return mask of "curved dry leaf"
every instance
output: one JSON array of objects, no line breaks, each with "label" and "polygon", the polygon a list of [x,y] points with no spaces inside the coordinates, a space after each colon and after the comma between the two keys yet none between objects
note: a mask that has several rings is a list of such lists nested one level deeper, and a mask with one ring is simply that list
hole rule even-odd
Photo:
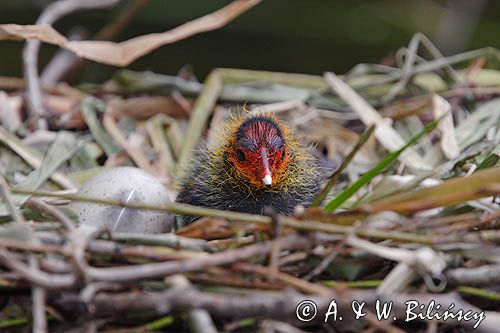
[{"label": "curved dry leaf", "polygon": [[196,34],[217,29],[222,27],[246,11],[258,4],[262,0],[237,0],[224,7],[212,13],[188,22],[168,31],[161,33],[154,33],[137,37],[118,43],[106,41],[69,41],[50,25],[28,25],[6,24],[0,25],[0,40],[23,40],[38,39],[46,43],[52,44],[71,51],[83,58],[106,64],[124,67],[143,56],[162,46],[176,42]]},{"label": "curved dry leaf", "polygon": [[387,197],[364,206],[364,209],[371,212],[378,212],[388,210],[403,213],[415,212],[443,206],[450,206],[468,201],[490,196],[493,194],[498,195],[500,188],[497,184],[500,184],[500,167],[495,167],[479,171],[469,176],[463,177],[455,177],[440,184],[432,187],[421,188],[416,190],[397,194]]},{"label": "curved dry leaf", "polygon": [[[375,136],[384,147],[391,152],[396,151],[404,145],[405,141],[393,127],[385,121],[379,113],[367,102],[347,84],[330,71],[324,74],[325,80],[331,89],[347,104],[357,113],[364,124],[368,126],[374,124],[378,125],[375,131]],[[429,171],[431,168],[423,160],[423,159],[415,150],[409,149],[400,155],[400,159],[406,162],[409,167],[418,171]]]}]

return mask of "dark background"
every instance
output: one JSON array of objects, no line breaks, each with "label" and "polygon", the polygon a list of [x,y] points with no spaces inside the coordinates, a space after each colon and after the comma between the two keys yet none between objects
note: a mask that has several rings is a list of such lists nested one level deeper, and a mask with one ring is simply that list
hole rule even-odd
[{"label": "dark background", "polygon": [[[174,74],[185,64],[191,65],[196,75],[201,79],[214,67],[228,67],[319,74],[328,69],[342,74],[358,63],[367,62],[379,62],[407,44],[414,33],[420,30],[432,39],[446,55],[466,50],[488,46],[500,48],[500,0],[452,0],[444,1],[418,0],[352,0],[346,1],[324,0],[266,0],[222,29],[196,36],[161,48],[133,63],[130,68],[140,70],[148,69],[160,73]],[[161,32],[221,7],[230,2],[219,0],[151,0],[117,40],[121,40],[152,32]],[[0,0],[0,23],[33,24],[48,0]],[[112,9],[79,13],[63,18],[55,27],[61,32],[66,34],[71,27],[80,26],[88,30],[90,36],[116,15],[126,1]],[[21,53],[23,42],[0,42],[0,76],[21,76]],[[88,81],[99,81],[108,78],[117,68],[93,64],[77,78]],[[40,57],[41,67],[50,59],[56,47],[44,45]]]}]

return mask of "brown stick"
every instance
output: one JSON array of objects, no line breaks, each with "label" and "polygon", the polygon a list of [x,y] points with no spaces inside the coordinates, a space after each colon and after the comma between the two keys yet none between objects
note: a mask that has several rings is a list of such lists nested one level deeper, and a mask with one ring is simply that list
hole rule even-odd
[{"label": "brown stick", "polygon": [[54,218],[63,224],[67,229],[71,231],[75,229],[73,221],[69,218],[57,208],[46,203],[42,200],[34,197],[30,197],[26,203],[27,207],[33,208]]},{"label": "brown stick", "polygon": [[458,268],[449,270],[446,275],[451,283],[458,285],[490,285],[500,283],[500,265],[485,265],[475,268]]},{"label": "brown stick", "polygon": [[130,266],[103,268],[89,268],[88,273],[93,280],[101,281],[122,282],[147,278],[161,277],[163,276],[202,270],[208,267],[225,265],[249,259],[256,256],[269,254],[274,243],[279,241],[281,249],[286,249],[290,250],[307,247],[313,244],[313,239],[294,234],[274,241],[269,241],[248,246],[239,249],[213,254],[207,257],[190,259],[177,262],[164,262]]},{"label": "brown stick", "polygon": [[[33,316],[33,333],[43,333],[47,332],[46,302],[46,291],[44,288],[36,287],[36,286],[32,288],[32,308]],[[34,269],[38,269],[38,260],[34,255],[30,255],[29,259],[30,267]]]},{"label": "brown stick", "polygon": [[37,286],[48,289],[67,289],[73,287],[76,282],[75,276],[72,274],[48,274],[36,268],[29,267],[25,264],[17,259],[7,250],[0,248],[0,261],[6,266],[23,277],[24,279]]},{"label": "brown stick", "polygon": [[[191,287],[184,288],[174,288],[161,292],[149,292],[101,293],[96,296],[93,303],[96,316],[101,316],[152,311],[157,314],[161,315],[175,311],[183,311],[194,308],[207,310],[211,315],[224,318],[244,318],[255,317],[274,318],[287,321],[291,323],[297,323],[296,309],[298,304],[305,300],[313,301],[317,305],[318,314],[314,320],[315,323],[324,322],[326,312],[331,301],[335,300],[338,306],[338,311],[344,318],[344,322],[351,320],[348,316],[352,316],[353,312],[352,307],[352,301],[365,302],[364,311],[375,308],[376,301],[385,302],[394,302],[390,317],[386,322],[393,323],[393,315],[402,320],[406,317],[406,301],[415,299],[420,304],[428,305],[432,301],[441,306],[439,310],[433,310],[441,314],[453,304],[455,309],[461,309],[464,313],[469,310],[475,313],[481,313],[480,309],[462,300],[457,293],[433,294],[418,293],[410,294],[378,295],[374,290],[364,291],[345,290],[341,291],[331,291],[327,294],[317,295],[306,295],[287,290],[277,293],[252,292],[249,296],[219,294],[199,291]],[[499,319],[492,313],[487,313],[477,329],[478,332],[489,333],[498,332]],[[67,308],[79,300],[77,295],[66,294],[58,300],[58,305]],[[467,321],[446,320],[446,325],[462,326],[470,331],[477,322],[473,320]],[[328,324],[332,321],[331,316]]]},{"label": "brown stick", "polygon": [[[45,290],[36,285],[32,287],[33,317],[33,333],[45,333],[47,330],[47,319],[45,313]],[[12,220],[18,223],[22,224],[26,223],[24,216],[20,214],[12,199],[12,198],[9,186],[3,175],[0,174],[0,193],[4,199],[10,212]],[[25,265],[17,260],[7,249],[0,248],[0,262],[3,262],[14,270],[19,267],[34,271],[38,269],[38,260],[34,254],[30,254],[28,257],[29,263],[29,268]]]},{"label": "brown stick", "polygon": [[[293,287],[309,294],[313,294],[322,295],[330,293],[330,289],[321,285],[312,283],[279,271],[277,272],[273,272],[272,276],[280,281],[285,283]],[[240,263],[233,266],[233,267],[241,271],[255,273],[265,276],[271,276],[271,269],[262,266]]]},{"label": "brown stick", "polygon": [[[291,250],[310,246],[314,243],[313,239],[294,234],[274,241],[269,241],[234,250],[219,253],[204,257],[198,257],[177,261],[143,264],[141,265],[104,268],[85,267],[85,273],[88,278],[93,281],[116,282],[123,282],[142,279],[159,277],[181,273],[198,271],[213,266],[225,265],[245,260],[260,255],[266,255],[270,252],[274,242],[279,242],[281,248]],[[76,284],[77,279],[75,274],[66,274],[62,275],[48,274],[37,269],[30,268],[25,264],[18,260],[6,250],[0,248],[0,260],[8,267],[19,274],[25,279],[38,286],[51,289],[64,288],[71,288]]]}]

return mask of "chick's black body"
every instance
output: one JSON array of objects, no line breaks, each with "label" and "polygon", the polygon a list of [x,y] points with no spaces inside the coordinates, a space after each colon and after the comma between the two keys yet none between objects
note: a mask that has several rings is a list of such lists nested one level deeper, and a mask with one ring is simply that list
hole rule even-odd
[{"label": "chick's black body", "polygon": [[[241,135],[241,128],[248,125],[248,121],[259,117],[253,116],[238,125],[236,131],[231,131],[231,125],[216,143],[201,150],[194,158],[186,176],[182,181],[176,201],[181,203],[212,208],[258,214],[263,214],[266,207],[271,207],[280,214],[291,215],[294,211],[295,206],[300,204],[308,206],[320,190],[320,174],[315,160],[306,147],[288,133],[273,117],[269,118],[265,117],[264,121],[273,123],[286,146],[288,159],[283,171],[283,175],[278,182],[268,187],[257,187],[242,178],[229,155],[237,149],[233,146],[242,140]],[[197,217],[190,216],[181,216],[183,225],[193,222]]]}]

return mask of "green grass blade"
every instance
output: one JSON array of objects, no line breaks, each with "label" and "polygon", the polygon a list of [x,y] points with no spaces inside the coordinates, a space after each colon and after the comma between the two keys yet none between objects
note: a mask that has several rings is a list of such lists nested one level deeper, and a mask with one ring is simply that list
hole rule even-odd
[{"label": "green grass blade", "polygon": [[174,319],[173,316],[169,315],[166,316],[161,318],[157,320],[146,325],[147,332],[148,331],[155,331],[169,326],[173,323]]},{"label": "green grass blade", "polygon": [[477,296],[482,298],[487,299],[494,301],[500,301],[500,293],[490,290],[476,288],[472,287],[462,286],[457,289],[461,293]]},{"label": "green grass blade", "polygon": [[477,172],[479,170],[480,170],[493,167],[498,165],[500,160],[500,144],[497,144],[495,148],[479,163],[475,171],[473,172]]},{"label": "green grass blade", "polygon": [[344,159],[341,164],[329,178],[328,182],[323,189],[314,200],[311,205],[311,207],[316,207],[320,206],[323,201],[328,194],[336,183],[343,171],[354,157],[355,155],[362,147],[367,141],[375,129],[375,125],[372,125],[360,136],[358,141],[349,153]]},{"label": "green grass blade", "polygon": [[363,175],[361,177],[328,203],[323,209],[327,212],[332,212],[342,205],[347,200],[355,194],[360,188],[369,183],[372,179],[394,163],[396,160],[406,149],[415,144],[424,136],[435,128],[441,118],[439,118],[426,126],[422,131],[413,137],[401,148],[387,155],[384,159]]}]

